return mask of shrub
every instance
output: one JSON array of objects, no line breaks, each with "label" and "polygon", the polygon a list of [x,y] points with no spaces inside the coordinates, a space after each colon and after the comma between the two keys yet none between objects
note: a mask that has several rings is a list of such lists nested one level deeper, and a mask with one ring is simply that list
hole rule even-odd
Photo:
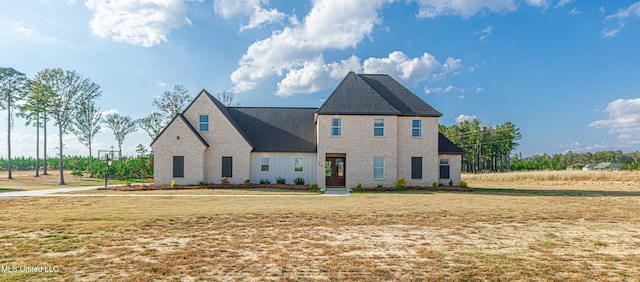
[{"label": "shrub", "polygon": [[206,183],[203,181],[201,181],[197,184],[200,186],[204,186]]},{"label": "shrub", "polygon": [[260,184],[268,184],[272,183],[270,181],[270,179],[266,178],[268,179],[260,179]]},{"label": "shrub", "polygon": [[396,187],[399,188],[404,188],[406,185],[406,181],[405,179],[401,177],[402,178],[398,178],[396,182]]},{"label": "shrub", "polygon": [[130,187],[132,185],[132,181],[131,180],[127,180],[126,183],[126,185]]},{"label": "shrub", "polygon": [[317,186],[316,184],[312,182],[312,183],[309,184],[309,188],[312,190],[314,190],[318,187]]},{"label": "shrub", "polygon": [[84,172],[81,170],[77,168],[75,168],[71,171],[71,175],[72,175],[77,179],[78,176],[81,177],[84,175]]},{"label": "shrub", "polygon": [[383,188],[383,184],[382,183],[378,183],[380,184],[377,184],[377,188],[379,189]]},{"label": "shrub", "polygon": [[177,184],[175,180],[172,180],[171,183],[171,187],[174,188],[175,188]]},{"label": "shrub", "polygon": [[297,185],[303,185],[305,184],[305,180],[301,177],[296,177],[298,178],[294,179],[294,183]]},{"label": "shrub", "polygon": [[453,182],[451,179],[449,182],[449,186],[453,186]]},{"label": "shrub", "polygon": [[224,184],[229,184],[229,179],[226,177],[222,177],[221,179],[221,183]]},{"label": "shrub", "polygon": [[356,188],[362,188],[362,183],[360,182],[358,182]]},{"label": "shrub", "polygon": [[435,182],[432,183],[432,187],[437,188],[439,186],[438,182],[433,181]]},{"label": "shrub", "polygon": [[247,185],[248,185],[252,182],[251,181],[250,179],[246,179],[245,181],[244,179],[244,184]]},{"label": "shrub", "polygon": [[464,188],[467,188],[468,186],[467,182],[466,181],[462,181],[462,179],[459,183],[459,187],[460,186]]},{"label": "shrub", "polygon": [[276,183],[279,184],[286,184],[286,180],[284,178],[280,177],[279,176],[276,180]]}]

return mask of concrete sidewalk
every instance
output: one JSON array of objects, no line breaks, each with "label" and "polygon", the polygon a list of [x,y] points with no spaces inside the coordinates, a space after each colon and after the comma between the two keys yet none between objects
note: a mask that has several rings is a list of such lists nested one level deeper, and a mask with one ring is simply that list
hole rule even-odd
[{"label": "concrete sidewalk", "polygon": [[78,187],[60,188],[52,189],[34,190],[30,190],[10,192],[6,192],[0,193],[0,198],[28,197],[50,196],[56,193],[63,193],[70,192],[83,191],[94,190],[105,186],[89,186],[87,187]]}]

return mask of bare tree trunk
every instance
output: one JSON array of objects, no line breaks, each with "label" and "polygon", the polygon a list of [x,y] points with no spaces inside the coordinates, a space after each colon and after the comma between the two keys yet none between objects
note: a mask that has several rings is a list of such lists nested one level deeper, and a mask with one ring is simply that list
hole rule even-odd
[{"label": "bare tree trunk", "polygon": [[37,128],[36,137],[36,154],[35,173],[35,177],[39,177],[39,134],[39,113],[36,113],[36,130]]},{"label": "bare tree trunk", "polygon": [[89,153],[89,171],[90,177],[93,177],[92,171],[91,167],[92,169],[92,154],[91,141],[90,139],[88,143]]},{"label": "bare tree trunk", "polygon": [[12,174],[12,169],[11,148],[11,100],[10,96],[7,100],[8,123],[7,139],[8,145],[8,174],[8,179],[13,179]]},{"label": "bare tree trunk", "polygon": [[43,151],[44,155],[43,159],[43,175],[48,175],[47,170],[47,116],[45,111],[44,113],[44,142]]},{"label": "bare tree trunk", "polygon": [[62,125],[60,124],[58,125],[59,133],[59,162],[60,180],[59,185],[66,185],[65,181],[64,180],[63,161],[64,157],[63,156],[63,141],[62,134],[63,136]]}]

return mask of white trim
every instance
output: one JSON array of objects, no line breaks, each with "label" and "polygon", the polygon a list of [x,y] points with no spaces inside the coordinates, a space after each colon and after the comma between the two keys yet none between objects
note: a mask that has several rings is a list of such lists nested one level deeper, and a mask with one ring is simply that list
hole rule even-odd
[{"label": "white trim", "polygon": [[[260,157],[259,162],[260,171],[265,173],[270,171],[270,157]],[[262,161],[266,159],[267,160],[266,167],[267,165],[267,170],[263,170],[262,168],[263,164]]]},{"label": "white trim", "polygon": [[[374,118],[374,125],[373,136],[376,137],[383,137],[385,136],[384,132],[385,130],[384,123],[384,119],[382,118]],[[376,135],[376,129],[382,129],[382,135]],[[376,123],[376,121],[382,121],[382,122],[381,126],[377,126]]]},{"label": "white trim", "polygon": [[[412,119],[411,122],[411,137],[414,138],[422,138],[423,136],[423,124],[421,119]],[[419,135],[414,137],[413,132],[415,129],[419,129]],[[419,121],[420,123],[419,127],[414,127],[413,122],[415,121]]]},{"label": "white trim", "polygon": [[[331,121],[331,125],[330,136],[333,137],[341,137],[342,135],[342,119],[340,118],[332,118]],[[339,130],[339,134],[335,134],[334,136],[334,129],[338,129]],[[334,125],[334,120],[339,122],[339,125]]]},{"label": "white trim", "polygon": [[[198,132],[209,132],[210,119],[208,114],[199,114],[198,119]],[[202,122],[200,118],[204,116],[206,116],[207,120],[206,122]],[[206,124],[207,128],[207,130],[201,130],[201,126],[203,125]]]}]

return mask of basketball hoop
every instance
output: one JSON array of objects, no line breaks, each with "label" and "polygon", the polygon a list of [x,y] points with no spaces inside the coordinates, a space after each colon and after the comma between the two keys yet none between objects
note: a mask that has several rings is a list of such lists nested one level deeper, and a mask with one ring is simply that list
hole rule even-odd
[{"label": "basketball hoop", "polygon": [[105,189],[107,188],[108,182],[108,169],[109,165],[111,165],[113,161],[119,161],[121,157],[121,155],[119,151],[111,150],[99,150],[98,153],[98,159],[106,162],[105,171]]}]

